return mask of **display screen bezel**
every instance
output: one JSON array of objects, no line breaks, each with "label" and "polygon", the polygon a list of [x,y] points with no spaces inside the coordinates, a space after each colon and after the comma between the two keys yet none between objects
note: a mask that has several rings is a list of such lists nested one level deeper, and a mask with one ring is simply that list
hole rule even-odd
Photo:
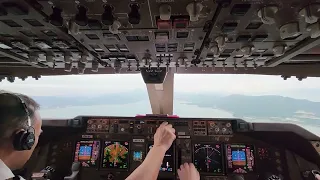
[{"label": "display screen bezel", "polygon": [[[106,139],[101,141],[102,145],[101,143],[100,164],[100,170],[108,170],[125,171],[129,171],[130,169],[130,164],[131,160],[130,162],[131,156],[131,145],[129,140],[106,140]],[[105,144],[106,141],[109,141],[114,143],[115,142],[128,142],[128,153],[127,157],[128,167],[125,169],[117,168],[103,167],[104,148],[106,147]]]},{"label": "display screen bezel", "polygon": [[[257,164],[256,155],[256,148],[253,144],[247,143],[228,143],[230,144],[225,144],[225,158],[226,164],[225,169],[226,167],[226,172],[232,174],[248,174],[255,173],[256,171],[256,162]],[[227,154],[228,156],[227,149],[228,151],[227,146],[229,145],[242,145],[249,146],[253,148],[253,151],[254,155],[253,153],[254,165],[252,167],[253,170],[251,171],[246,172],[248,173],[236,173],[232,171],[231,172],[231,168],[229,168],[227,162],[228,164],[228,159]]]},{"label": "display screen bezel", "polygon": [[[97,139],[79,139],[81,140],[77,140],[74,145],[73,161],[74,162],[76,162],[75,160],[77,147],[76,147],[79,142],[81,146],[81,142],[88,141],[86,142],[91,141],[92,141],[92,145],[94,141],[99,142],[100,144],[98,155],[96,160],[96,164],[94,165],[92,165],[88,167],[83,166],[83,168],[94,168],[98,169],[100,165],[100,160],[101,148],[101,140]],[[77,162],[86,162],[84,161],[80,161],[78,157],[78,161]],[[93,149],[92,150],[93,152]],[[78,154],[79,156],[79,153]]]},{"label": "display screen bezel", "polygon": [[199,141],[195,142],[192,142],[192,160],[193,164],[195,161],[195,144],[207,144],[216,145],[220,145],[221,149],[221,163],[222,161],[221,167],[222,171],[221,173],[207,172],[201,172],[199,171],[200,174],[207,175],[221,176],[225,175],[226,172],[225,167],[226,169],[225,164],[225,149],[224,149],[225,147],[223,143],[213,142],[202,142],[204,141],[198,142]]},{"label": "display screen bezel", "polygon": [[[164,174],[170,174],[175,173],[176,169],[176,159],[175,148],[176,148],[174,144],[174,142],[171,146],[173,149],[173,168],[172,170],[174,171],[163,171],[159,170],[159,173]],[[154,142],[147,142],[146,145],[146,154],[145,158],[149,152],[149,146],[154,144]]]}]

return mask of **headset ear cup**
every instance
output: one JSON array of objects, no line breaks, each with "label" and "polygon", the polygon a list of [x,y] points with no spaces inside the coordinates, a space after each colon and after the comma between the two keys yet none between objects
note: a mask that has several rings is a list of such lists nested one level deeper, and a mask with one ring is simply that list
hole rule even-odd
[{"label": "headset ear cup", "polygon": [[27,132],[24,136],[25,140],[24,138],[22,142],[23,146],[23,149],[26,150],[30,150],[33,146],[35,141],[35,137],[33,133],[28,132],[28,134]]},{"label": "headset ear cup", "polygon": [[14,135],[13,142],[14,149],[19,151],[23,150],[23,147],[22,142],[21,144],[23,137],[24,139],[24,134],[28,133],[24,130],[23,130],[21,131],[20,131]]}]

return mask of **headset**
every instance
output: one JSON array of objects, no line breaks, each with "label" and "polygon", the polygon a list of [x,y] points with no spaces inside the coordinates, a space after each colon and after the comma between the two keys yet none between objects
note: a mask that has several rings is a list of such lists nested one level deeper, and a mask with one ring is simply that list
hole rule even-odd
[{"label": "headset", "polygon": [[35,142],[35,131],[33,127],[32,127],[30,114],[26,104],[22,98],[16,94],[8,92],[0,92],[0,94],[7,94],[11,95],[15,97],[19,100],[22,107],[24,110],[26,116],[27,114],[27,128],[25,129],[19,130],[14,132],[13,137],[13,146],[15,150],[19,151],[30,150],[33,146]]}]

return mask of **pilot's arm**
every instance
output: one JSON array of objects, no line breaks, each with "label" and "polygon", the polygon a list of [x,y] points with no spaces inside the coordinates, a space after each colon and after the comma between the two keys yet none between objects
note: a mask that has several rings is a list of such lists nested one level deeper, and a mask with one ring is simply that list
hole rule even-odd
[{"label": "pilot's arm", "polygon": [[154,136],[154,144],[153,146],[140,166],[134,170],[130,176],[125,179],[128,180],[156,180],[158,176],[161,165],[162,162],[166,151],[169,149],[176,137],[175,134],[175,130],[172,126],[172,125],[167,123],[166,121],[159,126]]}]

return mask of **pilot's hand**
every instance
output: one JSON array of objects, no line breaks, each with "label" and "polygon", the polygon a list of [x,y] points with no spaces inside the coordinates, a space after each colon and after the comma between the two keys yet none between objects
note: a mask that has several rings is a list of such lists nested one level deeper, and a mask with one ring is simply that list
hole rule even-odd
[{"label": "pilot's hand", "polygon": [[320,180],[320,175],[316,174],[315,177],[317,180]]},{"label": "pilot's hand", "polygon": [[200,180],[200,176],[199,173],[193,164],[194,163],[186,163],[182,164],[178,170],[178,175],[180,180]]},{"label": "pilot's hand", "polygon": [[164,149],[166,151],[169,149],[176,137],[175,134],[175,130],[170,123],[169,125],[168,122],[163,122],[158,128],[154,136],[154,147],[160,147]]}]

